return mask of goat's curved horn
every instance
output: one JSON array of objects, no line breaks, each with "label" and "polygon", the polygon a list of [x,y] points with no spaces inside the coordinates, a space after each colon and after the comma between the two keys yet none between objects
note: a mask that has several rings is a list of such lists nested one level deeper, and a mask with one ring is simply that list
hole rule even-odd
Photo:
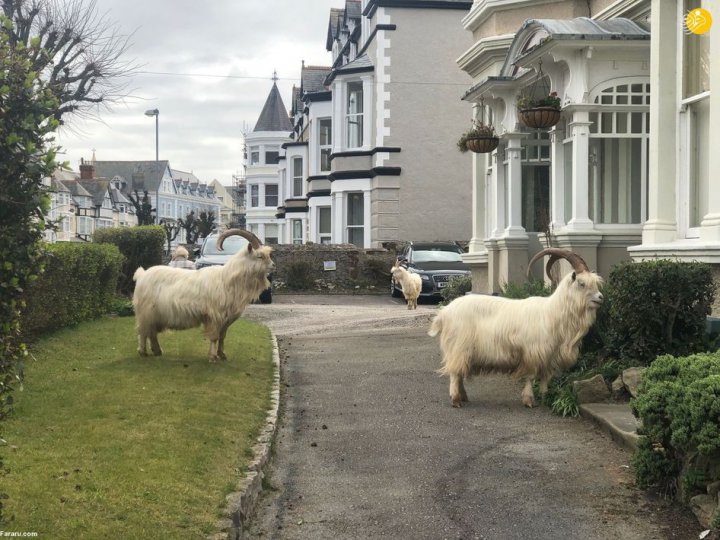
[{"label": "goat's curved horn", "polygon": [[527,273],[529,278],[532,265],[538,260],[546,255],[551,255],[546,266],[546,272],[549,278],[550,276],[550,271],[553,265],[561,258],[566,259],[572,266],[576,273],[589,272],[589,268],[584,260],[577,254],[566,249],[554,248],[547,248],[534,255],[528,265]]},{"label": "goat's curved horn", "polygon": [[251,232],[244,229],[235,228],[233,229],[229,229],[224,232],[218,237],[217,242],[217,246],[218,250],[223,250],[222,246],[226,238],[230,237],[228,236],[238,235],[248,240],[253,249],[257,249],[261,247],[262,244],[258,238]]}]

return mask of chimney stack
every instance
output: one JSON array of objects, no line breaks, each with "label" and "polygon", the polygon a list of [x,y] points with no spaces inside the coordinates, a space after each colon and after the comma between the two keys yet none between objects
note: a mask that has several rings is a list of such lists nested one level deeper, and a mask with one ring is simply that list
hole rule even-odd
[{"label": "chimney stack", "polygon": [[80,180],[92,180],[95,176],[95,168],[93,164],[89,163],[85,163],[81,157],[80,172]]}]

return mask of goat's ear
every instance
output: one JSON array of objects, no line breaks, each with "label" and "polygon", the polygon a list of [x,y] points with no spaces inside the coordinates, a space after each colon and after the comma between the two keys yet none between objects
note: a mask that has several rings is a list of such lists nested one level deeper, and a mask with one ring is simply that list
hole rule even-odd
[{"label": "goat's ear", "polygon": [[572,280],[575,281],[576,279],[576,272],[573,272],[572,275]]}]

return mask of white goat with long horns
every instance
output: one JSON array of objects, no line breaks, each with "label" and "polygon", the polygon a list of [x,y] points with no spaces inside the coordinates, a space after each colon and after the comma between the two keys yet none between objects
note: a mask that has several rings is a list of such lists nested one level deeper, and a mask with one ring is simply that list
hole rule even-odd
[{"label": "white goat with long horns", "polygon": [[256,235],[241,229],[229,229],[218,237],[217,246],[220,251],[225,239],[233,235],[242,236],[249,241],[247,248],[243,248],[222,266],[212,266],[189,272],[184,269],[165,266],[155,266],[146,270],[140,267],[133,276],[137,283],[133,297],[138,337],[138,352],[144,357],[148,338],[154,356],[163,354],[156,335],[166,329],[180,330],[196,327],[202,324],[206,335],[210,341],[209,360],[225,359],[224,340],[229,326],[239,318],[248,304],[258,299],[261,292],[270,286],[268,275],[275,265],[270,257],[272,248],[262,245]]},{"label": "white goat with long horns", "polygon": [[546,255],[550,255],[546,268],[548,275],[553,264],[562,257],[569,261],[574,270],[563,278],[551,296],[514,299],[483,295],[469,295],[458,298],[442,309],[434,319],[429,332],[431,336],[439,335],[442,354],[442,366],[439,372],[450,377],[450,396],[453,407],[461,407],[468,399],[463,380],[474,375],[489,373],[502,373],[525,379],[525,385],[521,395],[523,404],[532,408],[535,404],[533,382],[538,377],[540,381],[540,391],[543,396],[547,391],[549,380],[557,373],[576,364],[582,338],[594,322],[603,297],[599,289],[603,282],[602,278],[591,271],[580,256],[565,249],[549,248],[538,253],[529,261],[528,272],[533,263]]}]

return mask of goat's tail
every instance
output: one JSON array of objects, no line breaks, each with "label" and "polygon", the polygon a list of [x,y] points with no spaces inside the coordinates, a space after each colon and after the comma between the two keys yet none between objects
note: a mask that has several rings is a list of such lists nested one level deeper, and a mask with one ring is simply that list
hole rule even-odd
[{"label": "goat's tail", "polygon": [[135,273],[134,272],[133,280],[136,282],[144,275],[145,271],[146,270],[142,267],[138,267]]},{"label": "goat's tail", "polygon": [[430,330],[428,331],[428,335],[434,337],[442,331],[442,313],[438,313],[433,320]]}]

